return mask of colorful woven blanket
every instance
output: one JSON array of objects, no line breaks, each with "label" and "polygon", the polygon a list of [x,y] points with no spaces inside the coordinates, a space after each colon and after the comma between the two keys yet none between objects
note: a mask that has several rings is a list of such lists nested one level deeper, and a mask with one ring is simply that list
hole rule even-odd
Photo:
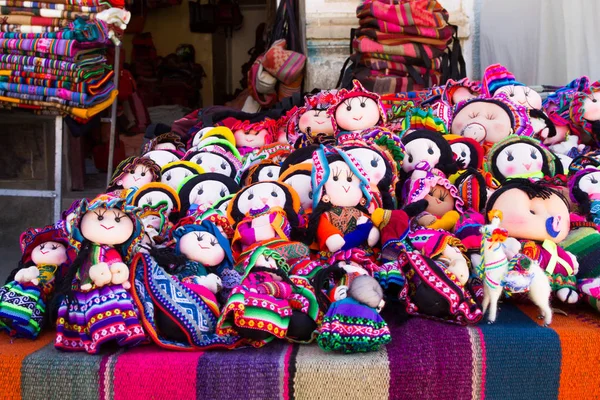
[{"label": "colorful woven blanket", "polygon": [[18,25],[14,28],[10,28],[12,25],[0,25],[0,38],[5,39],[35,39],[42,38],[57,39],[76,40],[80,42],[90,42],[105,43],[108,39],[108,29],[105,23],[99,20],[86,21],[79,19],[73,22],[66,28],[57,32],[47,30],[36,32],[31,31],[34,27],[30,26],[23,31]]},{"label": "colorful woven blanket", "polygon": [[38,9],[53,10],[74,11],[88,13],[96,13],[109,8],[108,6],[100,6],[98,7],[94,6],[90,7],[84,6],[79,6],[63,4],[56,4],[32,1],[16,0],[0,0],[0,6],[28,8],[33,10]]},{"label": "colorful woven blanket", "polygon": [[551,328],[543,328],[536,318],[535,308],[503,304],[497,324],[462,327],[416,318],[401,325],[390,324],[393,341],[378,352],[353,355],[325,353],[315,345],[297,345],[276,341],[260,349],[205,352],[175,352],[147,346],[114,352],[109,351],[97,356],[61,353],[53,348],[54,335],[48,332],[35,341],[19,340],[12,343],[7,336],[0,337],[0,394],[6,399],[115,399],[277,399],[462,399],[588,399],[600,397],[600,345],[600,316],[580,310],[569,310],[569,316],[556,315]]}]

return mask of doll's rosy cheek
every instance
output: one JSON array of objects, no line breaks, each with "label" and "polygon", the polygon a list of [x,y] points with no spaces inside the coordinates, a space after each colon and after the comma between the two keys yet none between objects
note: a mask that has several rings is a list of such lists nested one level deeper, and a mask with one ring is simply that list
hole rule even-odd
[{"label": "doll's rosy cheek", "polygon": [[584,107],[585,111],[583,115],[583,116],[586,120],[593,121],[600,120],[600,101],[594,102],[590,100],[586,100],[584,104]]},{"label": "doll's rosy cheek", "polygon": [[537,170],[540,171],[541,171],[543,167],[543,163],[542,161],[538,161],[536,165],[537,165]]},{"label": "doll's rosy cheek", "polygon": [[492,129],[496,132],[500,133],[505,132],[507,132],[507,128],[505,124],[501,122],[496,122],[492,124]]},{"label": "doll's rosy cheek", "polygon": [[515,172],[515,166],[513,165],[509,165],[504,168],[505,176],[512,176]]}]

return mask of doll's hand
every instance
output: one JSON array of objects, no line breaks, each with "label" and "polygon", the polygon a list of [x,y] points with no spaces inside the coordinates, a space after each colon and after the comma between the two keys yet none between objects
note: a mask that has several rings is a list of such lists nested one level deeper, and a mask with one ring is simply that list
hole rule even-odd
[{"label": "doll's hand", "polygon": [[127,291],[131,286],[128,280],[129,278],[129,269],[126,264],[121,262],[117,262],[110,266],[110,271],[112,276],[111,279],[111,283],[115,285],[121,284]]},{"label": "doll's hand", "polygon": [[[112,276],[109,267],[107,263],[102,262],[94,265],[90,267],[89,272],[89,277],[97,287],[103,287],[111,282]],[[88,290],[92,288],[90,284],[85,284],[80,287],[84,290]]]},{"label": "doll's hand", "polygon": [[579,263],[575,255],[568,251],[566,251],[566,252],[571,258],[574,270],[573,275],[577,275],[579,271]]},{"label": "doll's hand", "polygon": [[39,283],[39,270],[35,265],[30,267],[21,269],[16,274],[14,280],[19,283],[28,283],[30,282],[36,285]]},{"label": "doll's hand", "polygon": [[372,227],[368,235],[367,244],[371,247],[375,246],[378,242],[380,238],[380,234],[379,230],[375,227]]},{"label": "doll's hand", "polygon": [[347,296],[348,286],[344,285],[343,285],[336,287],[334,291],[334,296],[333,296],[335,301],[343,300],[343,299],[347,298]]},{"label": "doll's hand", "polygon": [[197,284],[205,287],[213,293],[215,294],[219,292],[222,288],[222,282],[220,277],[212,273],[205,276],[197,277],[196,282]]},{"label": "doll's hand", "polygon": [[255,236],[256,240],[260,241],[269,239],[274,238],[276,234],[273,228],[270,224],[269,224],[258,227],[253,227],[255,230]]},{"label": "doll's hand", "polygon": [[330,252],[335,252],[339,250],[345,245],[345,241],[343,237],[342,236],[338,234],[334,234],[327,239],[325,243],[327,247]]},{"label": "doll's hand", "polygon": [[434,215],[430,214],[425,214],[417,220],[417,223],[421,226],[427,227],[433,224],[437,221],[437,219]]},{"label": "doll's hand", "polygon": [[268,215],[263,215],[254,219],[253,219],[251,224],[252,228],[260,228],[267,225],[270,225],[270,216]]}]

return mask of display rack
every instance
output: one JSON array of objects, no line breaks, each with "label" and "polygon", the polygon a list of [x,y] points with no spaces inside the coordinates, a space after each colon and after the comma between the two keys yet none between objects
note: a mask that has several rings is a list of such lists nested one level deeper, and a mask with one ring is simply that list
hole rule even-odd
[{"label": "display rack", "polygon": [[[64,120],[62,115],[32,115],[26,112],[11,112],[1,112],[0,125],[3,122],[17,122],[21,121],[29,123],[38,121],[43,123],[45,135],[47,123],[53,120],[55,137],[54,148],[54,188],[50,190],[14,189],[0,188],[0,196],[48,198],[53,198],[53,221],[57,221],[61,219],[62,201],[63,141]],[[117,103],[117,97],[111,106],[110,118],[105,119],[110,122],[109,150],[107,172],[107,184],[112,174],[114,154],[114,145],[116,133]],[[117,37],[110,38],[115,45],[114,78],[114,83],[116,91],[119,83],[120,57],[121,42]]]}]

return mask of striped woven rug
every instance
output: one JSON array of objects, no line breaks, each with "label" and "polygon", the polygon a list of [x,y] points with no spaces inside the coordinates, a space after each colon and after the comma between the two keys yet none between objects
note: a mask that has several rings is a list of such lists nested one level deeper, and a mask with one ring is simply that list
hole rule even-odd
[{"label": "striped woven rug", "polygon": [[57,352],[52,345],[54,335],[47,333],[34,342],[19,340],[12,343],[5,335],[0,338],[0,399],[204,399],[389,399],[588,399],[600,397],[600,316],[582,310],[568,310],[569,317],[557,315],[550,329],[539,325],[534,307],[503,304],[497,324],[462,327],[414,318],[399,326],[391,326],[393,340],[386,348],[376,353],[353,355],[327,354],[314,345],[293,345],[283,342],[273,343],[261,349],[244,349],[226,352],[172,352],[149,346],[124,350],[107,349],[103,355],[70,354]]}]

